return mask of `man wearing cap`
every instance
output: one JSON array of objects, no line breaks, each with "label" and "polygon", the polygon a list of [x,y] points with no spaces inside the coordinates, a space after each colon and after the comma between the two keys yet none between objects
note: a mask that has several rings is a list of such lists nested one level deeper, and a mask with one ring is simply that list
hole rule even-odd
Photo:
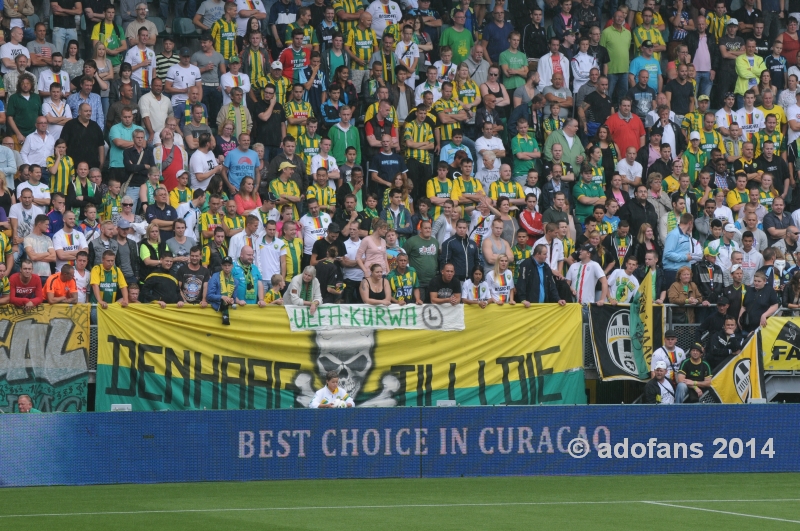
[{"label": "man wearing cap", "polygon": [[733,252],[739,251],[739,245],[734,241],[734,237],[740,233],[733,223],[726,223],[723,228],[723,232],[721,238],[708,243],[707,246],[711,252],[716,251],[717,253],[716,264],[721,268],[723,272],[729,272],[732,265],[731,256]]},{"label": "man wearing cap", "polygon": [[[723,271],[717,262],[719,252],[717,248],[713,246],[706,245],[704,248],[703,259],[691,265],[692,273],[692,280],[697,286],[701,294],[704,307],[710,304],[716,304],[718,300],[722,295],[724,290],[724,284]],[[697,321],[702,322],[709,313],[706,308],[699,308]]]},{"label": "man wearing cap", "polygon": [[659,363],[664,363],[665,375],[666,378],[674,381],[681,364],[686,357],[685,353],[681,348],[677,346],[677,335],[673,329],[668,329],[664,335],[664,344],[653,353],[651,360],[651,377],[656,378],[656,369]]},{"label": "man wearing cap", "polygon": [[[195,86],[202,91],[202,74],[199,68],[191,63],[192,54],[189,48],[184,47],[180,51],[180,62],[169,69],[166,76],[165,92],[172,96],[172,103],[173,107],[179,106],[182,108],[187,99],[187,94],[190,87]],[[176,116],[183,116],[184,113],[179,113],[175,112]]]},{"label": "man wearing cap", "polygon": [[725,33],[718,42],[721,57],[722,57],[719,69],[719,75],[715,81],[715,86],[720,93],[724,93],[727,100],[727,92],[732,92],[734,84],[737,78],[736,71],[736,62],[739,56],[745,54],[745,42],[743,38],[737,35],[738,27],[738,20],[732,17],[726,24]]},{"label": "man wearing cap", "polygon": [[[633,59],[630,63],[628,75],[628,85],[632,88],[635,84],[635,78],[643,69],[649,73],[648,85],[657,92],[661,92],[662,88],[662,71],[659,58],[653,53],[654,45],[652,41],[648,40],[644,40],[641,44],[641,55]],[[656,32],[660,36],[660,33]]]},{"label": "man wearing cap", "polygon": [[653,364],[653,378],[645,384],[643,400],[643,404],[653,404],[657,405],[672,404],[676,403],[675,391],[670,381],[666,379],[667,365],[663,360]]},{"label": "man wearing cap", "polygon": [[707,95],[699,95],[697,98],[697,104],[694,110],[686,114],[680,125],[686,138],[692,132],[696,131],[698,132],[703,129],[704,122],[704,117],[708,110],[709,104],[709,99]]},{"label": "man wearing cap", "polygon": [[[715,332],[724,328],[725,319],[731,307],[729,299],[723,295],[717,299],[716,306],[716,310],[703,320],[697,330],[696,337],[696,341],[707,346],[710,338]],[[741,298],[736,310],[736,314],[738,314],[738,310],[741,303]]]},{"label": "man wearing cap", "polygon": [[[297,165],[293,164],[287,160],[283,160],[278,167],[278,178],[272,180],[269,184],[269,192],[278,198],[277,205],[291,204],[293,208],[293,218],[297,219],[299,217],[298,206],[304,198],[301,193],[300,189],[296,183],[291,177]],[[284,150],[286,146],[286,141],[284,141]]]},{"label": "man wearing cap", "polygon": [[[683,154],[682,160],[683,162],[683,171],[690,176],[690,183],[695,183],[700,170],[708,163],[708,154],[700,148],[701,135],[697,130],[693,130],[689,135],[689,145]],[[708,96],[700,96],[700,98],[704,98],[708,99]],[[685,118],[684,123],[687,123]]]},{"label": "man wearing cap", "polygon": [[220,74],[226,73],[226,64],[224,56],[214,49],[210,33],[204,32],[200,38],[200,43],[201,49],[193,54],[191,58],[191,63],[198,68],[201,73],[202,92],[203,94],[202,98],[209,111],[209,125],[214,128],[217,124],[215,118],[222,104],[222,94],[220,91]]},{"label": "man wearing cap", "polygon": [[690,357],[682,362],[677,376],[676,403],[698,403],[700,398],[705,391],[711,387],[712,374],[710,365],[702,359],[704,351],[703,345],[699,343],[694,343],[689,351]]},{"label": "man wearing cap", "polygon": [[[567,273],[566,279],[570,284],[572,293],[578,303],[583,304],[597,303],[600,307],[604,304],[608,297],[608,286],[606,276],[601,266],[596,262],[592,260],[592,255],[597,251],[592,245],[586,244],[579,249],[579,261],[571,265]],[[601,291],[596,293],[595,288],[599,281],[601,287]]]}]

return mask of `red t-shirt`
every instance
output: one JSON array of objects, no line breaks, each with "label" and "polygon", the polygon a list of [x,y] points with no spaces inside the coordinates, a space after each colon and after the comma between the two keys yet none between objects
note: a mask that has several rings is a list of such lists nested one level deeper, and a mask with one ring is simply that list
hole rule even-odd
[{"label": "red t-shirt", "polygon": [[27,284],[22,283],[19,272],[9,277],[10,297],[10,302],[16,306],[23,307],[30,301],[36,306],[42,304],[44,300],[40,276],[33,275]]},{"label": "red t-shirt", "polygon": [[641,147],[640,138],[645,135],[645,130],[640,118],[632,113],[629,121],[622,120],[616,112],[605,121],[608,127],[612,138],[619,148],[619,153],[626,153],[628,147],[633,147],[638,151]]}]

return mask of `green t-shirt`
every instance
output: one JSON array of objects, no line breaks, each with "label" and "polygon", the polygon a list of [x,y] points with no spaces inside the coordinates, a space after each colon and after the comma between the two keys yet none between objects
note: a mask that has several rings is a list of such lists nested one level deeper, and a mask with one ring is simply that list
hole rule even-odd
[{"label": "green t-shirt", "polygon": [[460,32],[451,27],[444,31],[440,39],[440,46],[451,46],[453,54],[452,62],[457,65],[466,59],[469,55],[470,51],[474,44],[472,34],[469,30],[465,29]]},{"label": "green t-shirt", "polygon": [[527,176],[528,171],[535,168],[535,160],[521,160],[516,157],[516,153],[539,151],[539,147],[536,139],[529,135],[523,137],[519,134],[511,140],[512,155],[514,155],[513,172],[513,176]]},{"label": "green t-shirt", "polygon": [[630,49],[632,38],[631,32],[623,27],[622,31],[617,31],[612,25],[603,30],[600,43],[603,46],[607,49],[610,60],[608,64],[608,74],[620,74],[628,72],[630,64]]},{"label": "green t-shirt", "polygon": [[407,240],[403,247],[408,254],[410,266],[416,271],[420,287],[426,287],[430,281],[436,274],[438,270],[439,241],[432,237],[428,241],[417,235]]},{"label": "green t-shirt", "polygon": [[14,118],[14,122],[21,133],[26,136],[34,132],[36,119],[41,115],[42,102],[40,97],[37,92],[32,94],[26,99],[18,92],[9,97],[6,109],[6,115]]},{"label": "green t-shirt", "polygon": [[581,223],[593,213],[594,205],[587,205],[582,203],[577,199],[582,196],[592,198],[603,197],[605,194],[603,187],[597,183],[591,182],[587,184],[582,180],[573,188],[573,195],[576,200],[575,203],[575,211],[576,217]]},{"label": "green t-shirt", "polygon": [[[519,50],[514,54],[510,50],[506,50],[500,54],[499,60],[499,64],[508,66],[511,69],[519,69],[528,65],[527,55]],[[508,91],[512,92],[517,88],[525,84],[525,78],[518,75],[513,75],[508,77],[504,77],[503,83]]]}]

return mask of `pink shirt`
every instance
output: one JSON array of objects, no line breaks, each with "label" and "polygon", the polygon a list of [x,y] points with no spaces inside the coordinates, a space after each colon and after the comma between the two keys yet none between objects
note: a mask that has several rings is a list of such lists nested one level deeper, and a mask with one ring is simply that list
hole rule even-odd
[{"label": "pink shirt", "polygon": [[362,257],[365,266],[368,270],[373,264],[379,264],[383,267],[383,271],[386,276],[389,272],[388,263],[386,253],[386,243],[384,239],[380,238],[380,244],[376,244],[373,238],[370,235],[362,240],[357,253],[357,257]]},{"label": "pink shirt", "polygon": [[709,52],[707,34],[700,35],[699,42],[693,63],[697,72],[709,72],[711,69],[711,60]]}]

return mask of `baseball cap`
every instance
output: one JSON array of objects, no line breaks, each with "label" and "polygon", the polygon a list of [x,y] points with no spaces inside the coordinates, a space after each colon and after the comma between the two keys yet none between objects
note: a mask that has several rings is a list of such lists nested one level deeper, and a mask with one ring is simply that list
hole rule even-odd
[{"label": "baseball cap", "polygon": [[692,131],[690,134],[690,140],[701,140],[700,135],[698,131]]},{"label": "baseball cap", "polygon": [[738,27],[739,23],[738,20],[736,18],[732,18],[725,24],[728,25],[737,25]]},{"label": "baseball cap", "polygon": [[232,257],[228,256],[227,256],[222,259],[222,264],[233,264],[233,260]]},{"label": "baseball cap", "polygon": [[[729,305],[730,303],[729,299],[727,297],[723,296],[717,299],[717,304],[718,306],[722,306]],[[742,267],[738,264],[737,264],[733,267],[737,267],[740,268]]]},{"label": "baseball cap", "polygon": [[337,223],[333,222],[328,225],[327,230],[328,233],[339,233],[341,232],[341,228]]},{"label": "baseball cap", "polygon": [[729,223],[724,226],[723,230],[726,232],[734,232],[738,233],[739,232],[735,225],[731,223]]},{"label": "baseball cap", "polygon": [[654,369],[666,369],[666,363],[663,361],[656,361],[654,365]]},{"label": "baseball cap", "polygon": [[116,225],[118,229],[128,229],[132,226],[131,225],[129,221],[123,218],[119,218]]},{"label": "baseball cap", "polygon": [[232,63],[240,63],[240,61],[239,56],[235,55],[234,55],[229,59],[228,60],[229,64]]},{"label": "baseball cap", "polygon": [[277,203],[276,202],[278,201],[278,197],[272,192],[268,192],[266,196],[268,201]]},{"label": "baseball cap", "polygon": [[[741,264],[733,264],[731,268],[731,273],[742,269],[742,268]],[[718,302],[718,304],[722,304],[720,303]]]},{"label": "baseball cap", "polygon": [[735,98],[736,97],[735,93],[731,92],[726,92],[724,96],[724,99],[731,97]]},{"label": "baseball cap", "polygon": [[704,255],[713,256],[718,256],[719,254],[719,250],[718,246],[716,247],[712,247],[708,244],[706,244],[703,250]]},{"label": "baseball cap", "polygon": [[651,48],[654,46],[651,40],[644,40],[641,45],[641,47],[644,47]]},{"label": "baseball cap", "polygon": [[697,99],[699,103],[699,101],[710,101],[710,100],[709,96],[705,95],[700,95]]},{"label": "baseball cap", "polygon": [[595,247],[590,244],[584,244],[580,249],[581,251],[585,251],[590,253],[594,253],[596,251]]},{"label": "baseball cap", "polygon": [[282,171],[287,168],[294,168],[297,166],[287,161],[283,161],[279,166],[279,171]]},{"label": "baseball cap", "polygon": [[199,40],[202,41],[211,41],[212,39],[212,37],[210,33],[208,32],[203,32],[200,37]]},{"label": "baseball cap", "polygon": [[670,329],[666,331],[664,335],[665,338],[677,338],[677,334],[676,333],[673,329]]},{"label": "baseball cap", "polygon": [[182,47],[179,54],[182,57],[186,56],[190,57],[192,54],[189,48],[187,47]]},{"label": "baseball cap", "polygon": [[271,63],[271,69],[283,69],[283,64],[279,61],[276,60]]},{"label": "baseball cap", "polygon": [[650,130],[650,135],[656,135],[663,136],[663,127],[659,126],[652,126]]},{"label": "baseball cap", "polygon": [[704,351],[704,347],[699,343],[694,343],[690,349],[691,350],[697,350],[701,353],[705,352]]}]

